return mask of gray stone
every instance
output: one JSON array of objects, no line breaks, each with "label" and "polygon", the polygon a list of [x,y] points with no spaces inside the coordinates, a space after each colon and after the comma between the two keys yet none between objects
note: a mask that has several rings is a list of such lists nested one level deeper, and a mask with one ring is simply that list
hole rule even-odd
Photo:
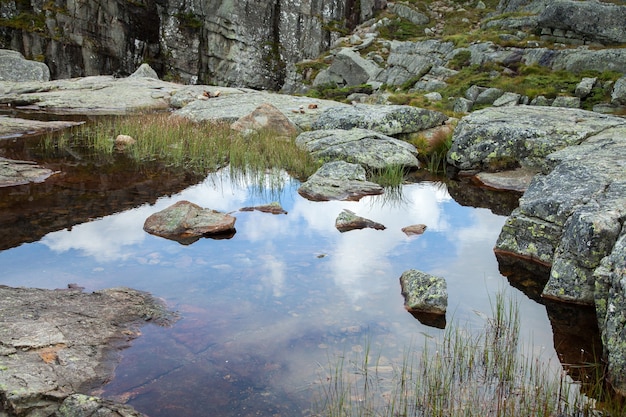
[{"label": "gray stone", "polygon": [[332,63],[321,80],[316,77],[313,85],[320,85],[329,82],[334,82],[334,80],[341,79],[341,81],[335,84],[350,86],[360,85],[374,79],[382,70],[375,62],[361,57],[358,53],[349,48],[342,48],[336,55]]},{"label": "gray stone", "polygon": [[537,106],[551,106],[552,102],[553,101],[548,99],[544,96],[540,95],[531,100],[530,105]]},{"label": "gray stone", "polygon": [[575,93],[576,97],[583,99],[587,97],[592,91],[597,82],[597,77],[584,77],[581,81],[575,88]]},{"label": "gray stone", "polygon": [[339,129],[320,130],[301,133],[296,139],[296,144],[309,152],[316,158],[324,160],[343,160],[359,164],[368,169],[383,169],[388,167],[399,166],[411,168],[417,168],[419,164],[417,158],[417,151],[415,147],[407,142],[384,135],[370,130],[354,128],[349,130]]},{"label": "gray stone", "polygon": [[626,75],[617,80],[614,85],[611,96],[611,103],[619,105],[626,105]]},{"label": "gray stone", "polygon": [[424,95],[424,97],[430,101],[440,101],[443,99],[441,94],[438,92],[432,92]]},{"label": "gray stone", "polygon": [[83,394],[72,394],[65,399],[54,416],[55,417],[83,417],[87,416],[110,417],[148,417],[143,414],[138,412],[130,406],[119,404],[109,400]]},{"label": "gray stone", "polygon": [[298,134],[299,129],[278,109],[269,103],[263,103],[248,115],[243,116],[231,124],[231,129],[247,134],[264,130],[270,130],[278,136],[289,137],[293,137]]},{"label": "gray stone", "polygon": [[374,105],[356,104],[358,105],[333,108],[329,108],[320,114],[318,118],[312,125],[312,129],[343,129],[360,128],[372,130],[391,136],[402,134],[413,133],[442,124],[447,120],[447,116],[440,112],[410,106],[392,105]]},{"label": "gray stone", "polygon": [[458,97],[455,101],[453,107],[453,111],[456,113],[469,113],[472,109],[474,103],[470,100],[462,97]]},{"label": "gray stone", "polygon": [[498,88],[491,87],[479,93],[474,102],[477,105],[492,104],[499,98],[504,94],[504,91]]},{"label": "gray stone", "polygon": [[386,230],[385,226],[379,223],[373,221],[369,219],[358,216],[353,212],[345,208],[338,216],[336,219],[335,225],[338,230],[343,233],[348,231],[367,228],[370,228],[378,230]]},{"label": "gray stone", "polygon": [[50,132],[68,128],[80,124],[80,122],[62,121],[43,121],[11,117],[0,115],[0,139],[4,138],[17,137],[40,134],[46,132]]},{"label": "gray stone", "polygon": [[0,81],[15,82],[37,81],[42,82],[49,81],[50,77],[50,72],[48,67],[45,63],[27,60],[19,52],[8,50],[0,49]]},{"label": "gray stone", "polygon": [[416,270],[412,269],[404,272],[400,277],[401,291],[405,299],[405,307],[408,311],[415,312],[438,314],[446,314],[448,297],[447,290],[447,285],[445,279],[440,277],[435,276]]},{"label": "gray stone", "polygon": [[189,244],[194,242],[203,237],[232,237],[235,231],[234,226],[236,219],[235,217],[213,210],[203,208],[195,204],[183,200],[159,212],[153,214],[146,219],[143,227],[146,232],[158,236],[177,241],[182,244]]},{"label": "gray stone", "polygon": [[298,190],[298,193],[309,200],[318,201],[340,200],[359,201],[363,196],[383,194],[384,190],[380,185],[367,181],[365,169],[361,165],[350,163],[343,161],[334,161],[326,163],[304,182]]},{"label": "gray stone", "polygon": [[550,153],[569,146],[579,144],[588,137],[610,127],[618,126],[624,123],[623,118],[576,109],[530,106],[513,106],[511,107],[492,107],[474,112],[461,119],[454,132],[452,147],[448,153],[448,162],[462,170],[476,170],[494,171],[513,168],[520,166],[547,172],[550,167],[546,157]]},{"label": "gray stone", "polygon": [[[73,395],[85,387],[95,387],[106,382],[112,377],[116,364],[116,352],[122,342],[126,344],[139,335],[139,327],[149,321],[156,324],[169,325],[177,318],[165,308],[163,304],[148,294],[127,288],[113,288],[90,293],[82,293],[80,289],[52,290],[0,287],[0,344],[3,348],[0,354],[0,395],[2,399],[0,416],[73,416],[96,415],[82,412],[71,402],[82,397]],[[103,410],[119,410],[130,416],[141,416],[130,407],[89,396],[89,409],[94,411],[106,404]],[[32,306],[37,306],[35,315]]]},{"label": "gray stone", "polygon": [[155,79],[159,79],[158,75],[157,74],[155,70],[150,67],[150,65],[146,63],[143,63],[136,71],[129,76],[130,77],[142,77]]},{"label": "gray stone", "polygon": [[579,97],[561,96],[559,96],[554,99],[552,103],[552,107],[578,108],[580,108],[580,101],[581,101]]},{"label": "gray stone", "polygon": [[472,85],[466,90],[465,94],[465,98],[470,101],[475,102],[479,95],[484,92],[488,88],[476,85]]},{"label": "gray stone", "polygon": [[626,6],[592,1],[584,1],[558,0],[549,3],[538,16],[538,26],[565,31],[573,37],[604,44],[620,44],[626,42],[626,33],[623,28],[626,21]]},{"label": "gray stone", "polygon": [[519,104],[521,99],[521,95],[516,93],[509,92],[505,92],[505,93],[494,101],[493,104],[494,107],[515,106]]},{"label": "gray stone", "polygon": [[428,24],[430,20],[429,17],[420,12],[412,7],[408,5],[403,4],[399,3],[389,3],[388,6],[388,10],[398,16],[408,20],[412,23],[416,25],[424,25]]}]

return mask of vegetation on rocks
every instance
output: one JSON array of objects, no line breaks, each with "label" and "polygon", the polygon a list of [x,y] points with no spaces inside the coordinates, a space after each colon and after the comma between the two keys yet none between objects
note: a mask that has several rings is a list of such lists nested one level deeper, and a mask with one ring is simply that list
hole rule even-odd
[{"label": "vegetation on rocks", "polygon": [[228,124],[222,123],[195,122],[183,118],[161,113],[130,117],[122,117],[103,119],[94,124],[88,124],[80,126],[59,137],[49,136],[46,146],[62,147],[85,146],[93,149],[102,155],[108,155],[112,157],[115,153],[114,139],[120,134],[131,136],[137,141],[123,151],[138,163],[155,161],[196,173],[204,173],[214,171],[228,164],[238,175],[249,175],[254,178],[263,177],[265,173],[283,169],[287,171],[295,178],[308,178],[321,164],[312,158],[309,153],[298,148],[292,140],[278,137],[269,130],[247,135],[243,135],[231,130]]}]

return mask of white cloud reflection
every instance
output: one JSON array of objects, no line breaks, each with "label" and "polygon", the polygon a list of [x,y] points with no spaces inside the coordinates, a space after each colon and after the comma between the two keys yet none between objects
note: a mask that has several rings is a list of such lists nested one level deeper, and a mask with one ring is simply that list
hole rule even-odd
[{"label": "white cloud reflection", "polygon": [[[421,222],[427,225],[427,233],[439,233],[447,237],[452,226],[443,206],[453,202],[445,186],[433,184],[412,184],[404,187],[401,201],[390,201],[381,196],[367,197],[357,202],[312,202],[295,195],[292,207],[287,207],[288,215],[233,213],[238,217],[237,232],[233,240],[255,244],[254,252],[245,254],[249,246],[238,246],[234,254],[218,259],[184,257],[173,248],[168,253],[161,249],[147,251],[141,247],[147,235],[142,229],[145,219],[150,215],[184,199],[205,207],[230,213],[246,205],[269,203],[253,193],[239,184],[232,182],[226,172],[221,175],[212,175],[200,184],[190,187],[176,195],[159,199],[154,205],[147,205],[76,226],[72,229],[51,233],[41,241],[53,251],[59,253],[74,250],[101,263],[135,258],[140,264],[175,263],[180,269],[196,265],[201,261],[216,270],[246,268],[258,270],[258,281],[275,297],[284,296],[288,266],[298,261],[283,245],[286,240],[290,245],[319,246],[310,251],[329,255],[324,267],[334,282],[354,301],[379,291],[384,282],[381,278],[391,268],[389,257],[398,248],[408,244],[423,248],[420,237],[406,237],[400,228]],[[470,259],[485,249],[483,245],[476,245],[477,240],[487,239],[486,245],[492,245],[503,220],[488,213],[482,215],[480,211],[467,219],[472,221],[454,232],[454,239],[447,238],[451,251]],[[346,207],[361,216],[386,225],[385,231],[368,229],[339,233],[335,227],[335,218]],[[287,237],[300,240],[293,244]],[[258,216],[252,220],[243,216]],[[242,256],[250,262],[242,262]]]}]

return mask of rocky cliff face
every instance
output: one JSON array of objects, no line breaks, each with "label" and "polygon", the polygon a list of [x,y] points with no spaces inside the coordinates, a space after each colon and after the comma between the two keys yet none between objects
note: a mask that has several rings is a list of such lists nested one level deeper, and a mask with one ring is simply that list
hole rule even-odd
[{"label": "rocky cliff face", "polygon": [[0,4],[0,47],[20,51],[27,57],[45,61],[50,68],[53,79],[100,74],[130,74],[143,62],[148,62],[163,76],[186,82],[277,89],[284,83],[285,69],[288,64],[319,55],[344,31],[373,16],[375,11],[385,6],[386,0],[138,0],[131,1],[42,0],[2,0]]}]

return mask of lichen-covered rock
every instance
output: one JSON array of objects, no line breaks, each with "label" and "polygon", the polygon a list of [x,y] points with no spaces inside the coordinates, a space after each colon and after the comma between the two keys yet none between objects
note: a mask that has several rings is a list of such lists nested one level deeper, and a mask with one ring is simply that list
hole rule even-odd
[{"label": "lichen-covered rock", "polygon": [[605,358],[608,364],[608,379],[612,386],[622,395],[626,395],[626,311],[624,307],[626,303],[626,284],[624,278],[626,274],[626,228],[622,227],[621,233],[610,255],[606,256],[594,273],[595,283],[595,307],[603,345]]},{"label": "lichen-covered rock", "polygon": [[345,208],[338,216],[335,223],[336,228],[341,232],[345,232],[358,229],[370,228],[378,230],[384,230],[387,228],[385,226],[379,223],[363,217],[357,215],[353,212]]},{"label": "lichen-covered rock", "polygon": [[144,224],[144,230],[149,233],[158,236],[177,241],[183,244],[190,244],[202,237],[232,237],[235,231],[234,226],[236,219],[235,217],[214,210],[206,209],[187,201],[182,200],[159,212],[153,214],[147,218]]},{"label": "lichen-covered rock", "polygon": [[576,109],[560,108],[548,108],[533,106],[515,106],[509,107],[488,108],[474,112],[461,119],[454,132],[452,146],[447,155],[448,162],[462,170],[477,170],[496,171],[520,166],[543,170],[549,170],[545,159],[548,154],[568,146],[580,144],[588,137],[610,127],[624,124],[623,118]]},{"label": "lichen-covered rock", "polygon": [[408,311],[438,314],[446,314],[448,297],[447,290],[447,285],[445,279],[440,277],[435,276],[413,269],[404,272],[400,277],[401,291],[405,299],[405,307]]},{"label": "lichen-covered rock", "polygon": [[326,163],[321,167],[298,188],[298,193],[307,199],[315,201],[344,200],[357,201],[364,196],[381,194],[385,191],[380,185],[366,180],[366,174],[365,170],[361,165],[349,163],[344,161],[336,161]]},{"label": "lichen-covered rock", "polygon": [[138,412],[130,406],[121,404],[108,400],[83,394],[74,394],[67,397],[63,402],[53,417],[82,417],[87,416],[110,417],[147,417],[143,414]]},{"label": "lichen-covered rock", "polygon": [[317,76],[313,83],[314,86],[326,84],[330,81],[343,86],[354,86],[364,84],[370,80],[375,79],[382,69],[373,61],[363,58],[356,52],[350,48],[342,48],[335,56],[331,65]]},{"label": "lichen-covered rock", "polygon": [[317,130],[328,129],[345,129],[359,128],[372,130],[390,136],[414,133],[442,124],[447,120],[447,116],[440,112],[410,106],[392,105],[372,105],[358,104],[353,106],[330,108],[321,113],[312,128]]},{"label": "lichen-covered rock", "polygon": [[338,129],[318,130],[301,133],[296,139],[296,144],[309,152],[316,158],[324,160],[343,160],[362,165],[370,169],[382,169],[395,166],[414,168],[419,166],[416,148],[407,142],[384,135],[371,130],[361,129],[352,129],[348,130]]},{"label": "lichen-covered rock", "polygon": [[50,72],[48,67],[45,63],[36,61],[26,60],[23,55],[16,51],[0,49],[0,81],[15,82],[35,81],[40,82],[50,81]]}]

